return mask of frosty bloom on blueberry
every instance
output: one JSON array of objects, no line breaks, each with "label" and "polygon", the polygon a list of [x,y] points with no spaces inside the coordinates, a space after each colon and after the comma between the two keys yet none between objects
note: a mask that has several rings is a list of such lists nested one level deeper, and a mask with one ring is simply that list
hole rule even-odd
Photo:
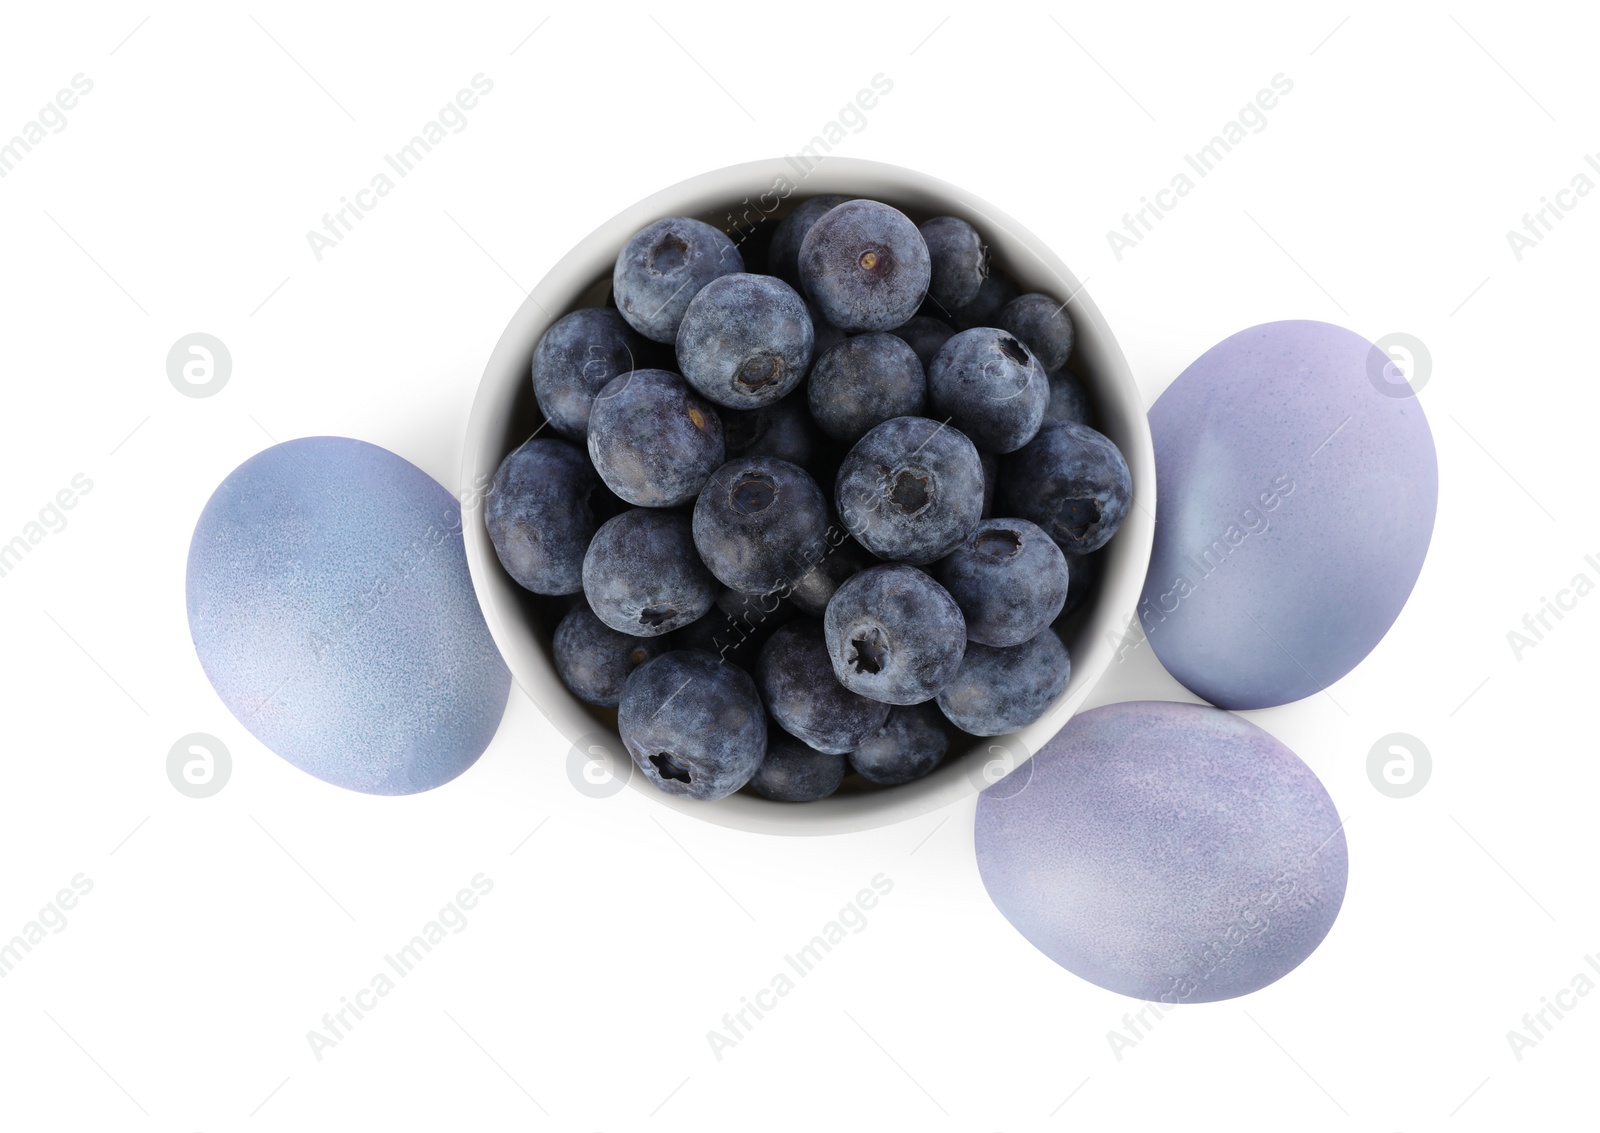
[{"label": "frosty bloom on blueberry", "polygon": [[607,521],[595,534],[582,564],[583,590],[595,615],[618,632],[641,637],[656,637],[697,620],[711,608],[716,582],[695,553],[688,518],[678,513],[638,507]]},{"label": "frosty bloom on blueberry", "polygon": [[849,337],[821,354],[814,363],[808,382],[808,406],[817,424],[834,440],[853,444],[875,426],[894,417],[921,415],[926,401],[926,381],[923,367],[911,345],[895,334],[867,333]]},{"label": "frosty bloom on blueberry", "polygon": [[504,459],[492,483],[485,508],[485,520],[503,567],[521,585],[537,594],[556,595],[575,593],[582,588],[581,573],[584,554],[598,524],[594,504],[602,486],[594,470],[576,448],[560,440],[535,437],[525,442]]},{"label": "frosty bloom on blueberry", "polygon": [[694,393],[679,375],[653,369],[635,371],[616,377],[598,393],[591,412],[587,446],[595,469],[609,488],[622,499],[637,506],[668,507],[686,503],[697,495],[711,472],[724,461],[722,421],[708,403]]},{"label": "frosty bloom on blueberry", "polygon": [[945,216],[930,219],[918,227],[928,248],[930,260],[930,279],[927,298],[941,309],[953,310],[973,301],[988,274],[988,250],[977,230],[967,222],[955,217]]},{"label": "frosty bloom on blueberry", "polygon": [[664,654],[636,668],[623,689],[618,718],[621,738],[638,767],[658,787],[673,794],[706,800],[721,798],[745,785],[758,769],[767,749],[767,730],[762,705],[750,676],[735,666],[721,664],[711,655],[689,649]]},{"label": "frosty bloom on blueberry", "polygon": [[930,278],[929,251],[921,233],[905,214],[883,203],[854,199],[830,209],[812,225],[800,248],[799,275],[802,287],[830,323],[847,331],[892,330],[914,315],[928,289]]},{"label": "frosty bloom on blueberry", "polygon": [[888,705],[848,690],[835,679],[821,624],[810,618],[793,621],[772,635],[763,649],[754,673],[761,696],[773,718],[787,731],[819,751],[842,754],[850,751],[888,718]]},{"label": "frosty bloom on blueberry", "polygon": [[999,454],[1015,451],[1033,439],[1043,422],[1050,395],[1046,372],[1027,347],[1010,333],[991,328],[973,328],[956,334],[941,347],[928,369],[928,390],[934,413],[964,431],[982,450]]},{"label": "frosty bloom on blueberry", "polygon": [[737,273],[713,279],[691,299],[677,331],[676,353],[685,378],[702,396],[728,408],[751,409],[776,402],[795,388],[803,378],[812,358],[814,332],[810,314],[802,298],[788,285],[769,276]]},{"label": "frosty bloom on blueberry", "polygon": [[841,466],[836,485],[836,504],[841,518],[861,545],[881,558],[921,565],[941,558],[961,542],[979,522],[983,503],[983,469],[977,450],[963,433],[942,423],[918,417],[898,417],[872,428],[854,447]]},{"label": "frosty bloom on blueberry", "polygon": [[957,549],[933,566],[930,572],[951,594],[964,614],[969,640],[993,647],[1016,646],[1038,634],[1061,614],[1069,589],[1068,563],[1059,547],[1035,524],[1019,519],[987,519]]},{"label": "frosty bloom on blueberry", "polygon": [[637,332],[658,343],[673,343],[681,321],[693,297],[713,278],[745,270],[734,242],[721,231],[693,218],[675,217],[656,222],[634,235],[617,260],[613,276],[613,289],[619,313]]},{"label": "frosty bloom on blueberry", "polygon": [[1132,503],[1132,478],[1122,455],[1107,437],[1086,426],[1071,422],[1050,422],[1031,443],[1007,457],[1003,464],[1000,494],[1002,505],[1014,514],[1027,518],[1048,532],[1068,554],[1086,554],[1105,546],[1125,518]]},{"label": "frosty bloom on blueberry", "polygon": [[798,264],[802,243],[816,221],[829,210],[851,198],[841,195],[824,195],[807,199],[799,204],[778,224],[769,247],[767,266],[768,273],[794,286],[799,286],[800,281]]},{"label": "frosty bloom on blueberry", "polygon": [[944,757],[949,747],[949,724],[933,703],[925,702],[917,705],[892,707],[883,725],[864,739],[858,748],[849,755],[850,768],[867,781],[882,786],[899,785],[922,777],[934,769]]},{"label": "frosty bloom on blueberry", "polygon": [[782,802],[806,802],[815,801],[833,794],[842,782],[849,767],[845,756],[818,751],[781,730],[770,731],[766,755],[749,785],[754,792],[764,798]]},{"label": "frosty bloom on blueberry", "polygon": [[666,651],[662,638],[645,638],[617,632],[606,625],[588,608],[573,609],[559,624],[553,638],[553,650],[557,671],[564,684],[586,703],[607,707],[617,706],[625,680],[637,666]]},{"label": "frosty bloom on blueberry", "polygon": [[612,378],[635,369],[643,343],[616,310],[609,308],[582,308],[563,316],[547,330],[535,349],[531,369],[534,389],[539,408],[553,429],[566,438],[581,442],[587,437],[590,412],[595,396]]},{"label": "frosty bloom on blueberry", "polygon": [[886,564],[864,570],[842,585],[829,603],[824,618],[827,645],[835,675],[844,686],[861,695],[895,705],[910,705],[933,699],[954,677],[966,648],[966,629],[961,611],[949,594],[924,572],[907,565]]},{"label": "frosty bloom on blueberry", "polygon": [[1074,340],[1074,326],[1065,306],[1045,294],[1031,293],[1014,299],[1001,309],[996,325],[1020,339],[1048,371],[1057,370],[1067,362]]},{"label": "frosty bloom on blueberry", "polygon": [[724,463],[709,479],[695,502],[693,517],[694,546],[708,569],[724,584],[745,593],[762,594],[782,585],[785,579],[807,568],[809,553],[822,545],[830,525],[826,502],[819,487],[802,468],[776,458],[758,457]]}]

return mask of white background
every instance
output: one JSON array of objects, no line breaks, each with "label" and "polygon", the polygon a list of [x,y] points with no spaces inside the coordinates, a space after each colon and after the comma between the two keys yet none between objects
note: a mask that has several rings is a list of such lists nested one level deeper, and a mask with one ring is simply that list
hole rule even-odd
[{"label": "white background", "polygon": [[[0,586],[7,744],[0,802],[0,937],[10,937],[79,872],[94,889],[0,984],[0,1108],[15,1129],[570,1128],[1100,1128],[1495,1129],[1576,1121],[1600,1044],[1600,995],[1585,1000],[1519,1062],[1505,1037],[1600,951],[1593,844],[1597,598],[1588,598],[1518,660],[1505,635],[1600,553],[1594,514],[1597,193],[1518,262],[1505,237],[1600,151],[1591,26],[1580,7],[1116,6],[892,10],[859,4],[685,10],[491,5],[443,7],[9,5],[0,32],[0,140],[82,73],[94,89],[0,184],[0,354],[4,375],[0,537],[14,536],[79,472],[94,488]],[[599,222],[651,191],[712,167],[798,150],[879,72],[894,88],[836,152],[908,165],[960,184],[1021,220],[1085,277],[1150,402],[1204,348],[1248,324],[1299,316],[1420,337],[1433,355],[1423,402],[1437,442],[1442,491],[1432,549],[1411,603],[1371,658],[1324,696],[1250,716],[1306,759],[1348,820],[1350,890],[1332,934],[1298,971],[1247,999],[1182,1008],[1117,1060],[1106,1038],[1132,1004],[1052,966],[995,912],[975,873],[972,799],[934,816],[855,836],[793,841],[732,832],[668,812],[637,791],[591,800],[567,782],[564,741],[515,688],[498,738],[468,775],[420,798],[363,798],[326,786],[273,757],[228,715],[203,677],[186,633],[182,576],[192,523],[220,478],[276,438],[343,433],[387,446],[454,487],[466,417],[483,363],[525,290]],[[469,921],[319,1062],[305,1037],[478,872],[495,885]],[[878,872],[894,884],[869,921],[719,1062],[705,1037]],[[304,236],[480,72],[494,92],[321,263]],[[1119,263],[1105,237],[1279,72],[1295,88],[1209,178]],[[232,780],[212,799],[184,798],[165,776],[168,747],[197,730],[221,737],[234,754]],[[168,347],[193,330],[218,335],[235,359],[227,388],[205,400],[179,395],[164,372]],[[1387,799],[1366,778],[1368,748],[1399,730],[1432,750],[1433,779],[1412,799]],[[1188,699],[1143,650],[1108,675],[1093,703],[1150,695]]]}]

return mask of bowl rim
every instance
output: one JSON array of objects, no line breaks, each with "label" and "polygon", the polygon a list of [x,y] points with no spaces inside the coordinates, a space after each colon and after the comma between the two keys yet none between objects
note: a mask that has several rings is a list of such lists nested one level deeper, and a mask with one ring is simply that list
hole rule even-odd
[{"label": "bowl rim", "polygon": [[[654,192],[605,221],[555,263],[517,308],[488,360],[470,411],[464,446],[460,494],[468,571],[487,626],[517,684],[572,746],[566,756],[574,787],[594,796],[615,793],[615,780],[597,789],[584,770],[594,761],[658,803],[717,825],[764,834],[803,835],[837,834],[879,828],[942,809],[1013,773],[1018,790],[1031,773],[1030,757],[1074,715],[1109,669],[1133,625],[1153,547],[1156,479],[1153,444],[1146,408],[1120,346],[1084,287],[1054,252],[1009,215],[959,187],[919,171],[862,158],[785,156],[746,162],[698,174]],[[519,395],[532,396],[529,369],[533,349],[543,331],[608,274],[616,256],[634,232],[665,216],[725,217],[737,235],[740,219],[777,213],[785,201],[830,193],[874,197],[910,211],[956,215],[977,226],[996,259],[1022,290],[1065,296],[1075,327],[1074,356],[1090,371],[1102,431],[1116,443],[1130,468],[1134,491],[1130,512],[1106,549],[1099,596],[1083,611],[1071,643],[1072,671],[1066,690],[1040,719],[1017,733],[981,741],[964,752],[952,752],[934,773],[906,785],[799,804],[774,803],[741,791],[713,803],[663,793],[636,769],[617,735],[562,685],[535,628],[522,613],[520,589],[500,565],[483,519],[482,503],[502,458],[509,452],[503,437]]]}]

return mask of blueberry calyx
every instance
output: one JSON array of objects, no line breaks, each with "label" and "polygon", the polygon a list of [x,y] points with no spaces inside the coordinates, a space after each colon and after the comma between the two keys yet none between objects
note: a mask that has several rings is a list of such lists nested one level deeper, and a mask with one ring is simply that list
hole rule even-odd
[{"label": "blueberry calyx", "polygon": [[1013,337],[1008,336],[999,340],[997,344],[1000,351],[1009,359],[1016,364],[1025,366],[1029,365],[1031,360],[1025,348]]},{"label": "blueberry calyx", "polygon": [[1064,502],[1054,525],[1057,534],[1075,540],[1080,540],[1100,521],[1100,511],[1095,499],[1069,499]]},{"label": "blueberry calyx", "polygon": [[646,606],[640,611],[639,620],[640,624],[653,627],[659,626],[677,615],[677,611],[670,607],[650,607]]},{"label": "blueberry calyx", "polygon": [[925,474],[920,475],[912,470],[901,469],[894,476],[889,489],[889,499],[898,510],[912,516],[927,508],[931,495],[929,490],[930,478]]},{"label": "blueberry calyx", "polygon": [[686,261],[688,250],[687,244],[679,237],[673,234],[668,234],[651,251],[648,262],[649,269],[654,273],[660,275],[668,275],[682,268]]},{"label": "blueberry calyx", "polygon": [[1002,560],[1012,558],[1021,551],[1021,538],[1016,531],[1005,529],[982,531],[975,540],[975,550],[991,559]]},{"label": "blueberry calyx", "polygon": [[742,386],[748,389],[759,389],[775,382],[782,376],[783,368],[781,360],[771,353],[761,353],[752,356],[744,361],[737,372],[735,380]]},{"label": "blueberry calyx", "polygon": [[881,631],[873,627],[869,627],[851,639],[852,651],[849,661],[858,673],[875,674],[881,672],[888,652],[887,644]]},{"label": "blueberry calyx", "polygon": [[766,510],[774,503],[777,497],[777,486],[772,477],[760,472],[749,472],[739,479],[730,490],[729,501],[733,509],[741,515],[753,515]]},{"label": "blueberry calyx", "polygon": [[650,761],[663,779],[687,783],[691,783],[691,776],[689,770],[677,761],[676,757],[671,752],[663,752],[649,756]]}]

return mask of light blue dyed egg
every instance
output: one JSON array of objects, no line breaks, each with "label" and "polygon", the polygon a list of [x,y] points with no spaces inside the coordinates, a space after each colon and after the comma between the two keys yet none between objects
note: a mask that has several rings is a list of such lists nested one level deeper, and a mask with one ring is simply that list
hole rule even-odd
[{"label": "light blue dyed egg", "polygon": [[196,523],[187,565],[187,612],[201,666],[226,706],[249,731],[288,762],[334,785],[372,794],[395,795],[425,791],[449,781],[472,765],[493,738],[507,702],[511,677],[487,630],[466,567],[459,502],[417,467],[383,448],[348,438],[312,436],[272,447],[241,463],[216,489]]},{"label": "light blue dyed egg", "polygon": [[1347,847],[1333,802],[1313,772],[1273,736],[1232,713],[1201,705],[1131,701],[1078,714],[1028,762],[981,794],[976,815],[976,857],[983,882],[999,911],[1048,958],[1101,988],[1156,1003],[1210,1002],[1245,995],[1276,981],[1305,960],[1327,935],[1343,902],[1347,877]]},{"label": "light blue dyed egg", "polygon": [[1157,468],[1157,511],[1154,547],[1138,617],[1155,652],[1168,671],[1191,691],[1221,708],[1252,709],[1280,705],[1312,695],[1341,679],[1378,644],[1398,616],[1420,573],[1434,524],[1438,478],[1432,435],[1417,398],[1382,374],[1389,359],[1362,336],[1328,323],[1286,320],[1249,328],[1214,346],[1185,370],[1149,411]]}]

